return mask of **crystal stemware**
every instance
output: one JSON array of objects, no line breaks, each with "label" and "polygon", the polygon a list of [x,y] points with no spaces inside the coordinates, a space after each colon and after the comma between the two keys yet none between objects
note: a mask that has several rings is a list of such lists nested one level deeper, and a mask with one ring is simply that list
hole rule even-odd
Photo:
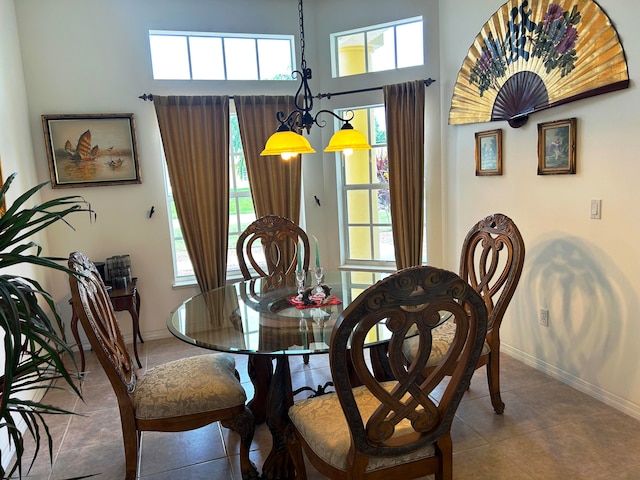
[{"label": "crystal stemware", "polygon": [[297,287],[297,291],[300,296],[304,291],[305,276],[305,271],[303,270],[296,270],[295,274],[296,274]]},{"label": "crystal stemware", "polygon": [[315,267],[314,272],[314,273],[317,283],[316,291],[318,292],[322,292],[323,290],[321,286],[321,284],[323,277],[323,267]]}]

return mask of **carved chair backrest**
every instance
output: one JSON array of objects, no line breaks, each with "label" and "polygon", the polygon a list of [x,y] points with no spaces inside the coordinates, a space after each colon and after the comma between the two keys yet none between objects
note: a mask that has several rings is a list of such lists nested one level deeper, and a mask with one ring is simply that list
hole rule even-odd
[{"label": "carved chair backrest", "polygon": [[482,297],[485,302],[489,316],[489,331],[498,330],[507,307],[513,296],[522,272],[525,254],[525,248],[522,236],[514,222],[504,214],[497,213],[484,218],[474,225],[467,234],[462,246],[460,264],[460,277],[467,281]]},{"label": "carved chair backrest", "polygon": [[110,381],[118,397],[126,396],[135,389],[136,381],[136,376],[133,365],[117,321],[108,291],[96,267],[85,255],[79,252],[74,252],[69,255],[68,266],[75,274],[69,275],[73,307],[95,353]]},{"label": "carved chair backrest", "polygon": [[[461,398],[468,386],[483,345],[487,326],[487,316],[485,304],[474,289],[454,273],[428,266],[420,266],[401,270],[370,287],[361,294],[344,310],[333,329],[330,352],[330,366],[336,391],[350,428],[355,451],[368,456],[392,456],[408,453],[435,441],[449,432],[454,415]],[[391,370],[398,381],[390,392],[389,385],[376,380],[366,363],[367,354],[366,337],[371,328],[379,328],[382,322],[392,333],[388,346],[388,356]],[[432,337],[430,332],[449,317],[445,312],[450,312],[457,322],[456,335],[444,360],[425,378],[422,373],[430,354]],[[361,382],[375,397],[375,412],[368,420],[361,417],[349,379],[350,372]],[[419,336],[419,351],[408,367],[401,349],[406,334]],[[439,401],[434,401],[429,395],[451,371],[451,379]]]},{"label": "carved chair backrest", "polygon": [[[252,275],[249,266],[254,269],[258,277],[263,277],[292,274],[297,269],[298,253],[301,242],[303,246],[303,269],[308,271],[310,253],[308,237],[304,230],[288,218],[275,215],[267,215],[257,219],[244,230],[239,237],[236,246],[236,250],[240,269],[245,280],[251,279]],[[266,264],[256,257],[254,249],[258,245],[264,253]]]}]

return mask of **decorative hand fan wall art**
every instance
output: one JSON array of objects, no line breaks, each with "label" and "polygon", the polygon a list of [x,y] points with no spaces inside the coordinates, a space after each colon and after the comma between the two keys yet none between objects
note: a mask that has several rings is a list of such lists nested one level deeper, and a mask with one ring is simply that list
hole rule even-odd
[{"label": "decorative hand fan wall art", "polygon": [[520,127],[526,122],[530,113],[608,92],[628,88],[629,82],[626,60],[616,31],[605,12],[592,0],[511,0],[506,3],[489,19],[475,39],[460,69],[454,89],[449,116],[449,124],[461,124],[505,120],[513,127]]}]

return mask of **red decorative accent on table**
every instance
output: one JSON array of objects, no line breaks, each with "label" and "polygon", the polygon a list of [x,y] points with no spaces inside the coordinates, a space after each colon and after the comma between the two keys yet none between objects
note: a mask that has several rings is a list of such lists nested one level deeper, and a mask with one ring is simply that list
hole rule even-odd
[{"label": "red decorative accent on table", "polygon": [[[303,300],[296,296],[288,297],[287,299],[289,303],[299,309],[316,308],[324,306],[341,304],[342,302],[340,299],[333,295],[326,297],[321,298],[314,295],[310,297],[310,300]],[[314,298],[315,296],[317,300]]]}]

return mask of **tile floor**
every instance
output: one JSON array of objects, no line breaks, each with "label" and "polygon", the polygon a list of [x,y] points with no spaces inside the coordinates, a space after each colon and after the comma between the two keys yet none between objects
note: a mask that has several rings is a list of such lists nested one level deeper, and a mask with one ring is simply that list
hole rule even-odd
[{"label": "tile floor", "polygon": [[[494,415],[489,399],[484,368],[476,371],[470,388],[460,405],[452,429],[454,448],[454,478],[458,480],[549,480],[602,479],[619,480],[640,479],[640,422],[505,355],[502,370],[502,393],[506,406],[504,415]],[[124,476],[124,455],[116,400],[106,376],[92,353],[88,352],[86,375],[82,383],[84,402],[66,391],[52,390],[46,395],[51,403],[80,414],[55,416],[48,421],[54,440],[53,465],[45,454],[39,456],[27,479],[60,480],[90,474],[97,480],[122,480]],[[139,479],[150,480],[187,479],[239,479],[238,442],[237,436],[216,424],[185,433],[143,432]],[[149,367],[185,356],[209,353],[171,338],[146,342],[139,346],[143,367]],[[330,376],[326,356],[312,356],[309,365],[304,365],[301,358],[292,357],[291,364],[293,386],[324,384]],[[256,432],[250,457],[261,466],[272,439],[265,425],[260,425]],[[253,393],[246,371],[246,357],[237,356],[237,367],[250,398]],[[310,480],[324,479],[309,466],[308,475]]]}]

